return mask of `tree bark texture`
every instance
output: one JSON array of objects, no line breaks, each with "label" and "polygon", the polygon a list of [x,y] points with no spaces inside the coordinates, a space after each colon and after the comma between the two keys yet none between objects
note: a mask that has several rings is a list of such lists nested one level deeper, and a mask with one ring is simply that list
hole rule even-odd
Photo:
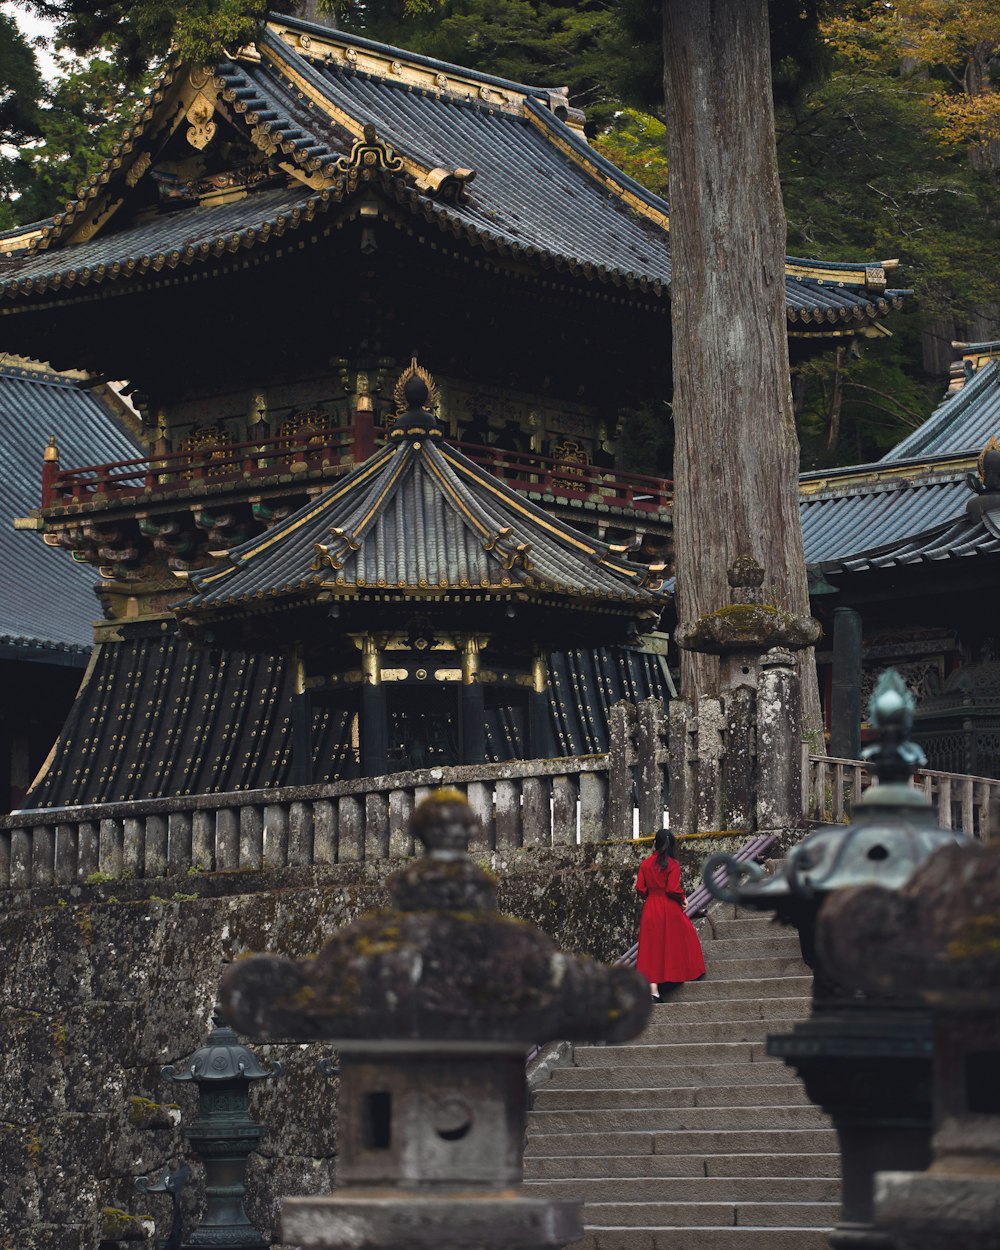
[{"label": "tree bark texture", "polygon": [[[665,85],[668,119],[675,445],[675,539],[679,620],[691,621],[730,602],[726,571],[738,556],[752,556],[765,570],[765,600],[796,614],[809,614],[809,605],[798,501],[799,450],[791,399],[784,278],[786,227],[778,175],[771,90],[767,0],[664,0]],[[684,672],[686,698],[716,693],[718,663],[709,657],[691,656]],[[819,706],[812,650],[802,656],[804,719],[807,728],[819,725]]]}]

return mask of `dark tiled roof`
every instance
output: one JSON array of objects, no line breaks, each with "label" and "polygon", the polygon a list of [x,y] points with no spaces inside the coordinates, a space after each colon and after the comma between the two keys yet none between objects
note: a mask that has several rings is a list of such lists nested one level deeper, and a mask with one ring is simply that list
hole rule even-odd
[{"label": "dark tiled roof", "polygon": [[914,482],[881,483],[859,480],[854,486],[842,484],[835,489],[803,500],[800,508],[807,563],[818,565],[827,573],[854,572],[1000,552],[1000,532],[989,514],[983,520],[966,518],[966,505],[973,496],[961,477],[939,475]]},{"label": "dark tiled roof", "polygon": [[857,553],[870,552],[893,547],[915,535],[927,533],[963,515],[970,493],[962,478],[951,476],[943,479],[918,482],[873,483],[863,479],[853,485],[847,483],[802,500],[800,512],[807,563],[820,564],[843,560]]},{"label": "dark tiled roof", "polygon": [[237,201],[191,209],[161,216],[118,234],[102,234],[87,243],[25,255],[7,263],[7,278],[0,282],[0,291],[10,295],[33,285],[36,290],[114,281],[183,265],[247,248],[309,221],[329,203],[329,195],[300,186],[264,190]]},{"label": "dark tiled roof", "polygon": [[[400,159],[401,169],[379,177],[399,200],[443,229],[505,256],[548,262],[588,278],[662,293],[671,281],[667,205],[602,158],[552,111],[563,107],[556,89],[524,87],[285,18],[274,22],[302,46],[295,48],[269,28],[259,38],[260,60],[223,61],[215,82],[253,144],[291,160],[305,176],[323,181],[322,202],[304,186],[284,193],[260,192],[237,204],[214,209],[181,210],[88,243],[61,246],[66,230],[115,176],[123,178],[175,72],[169,69],[112,159],[81,198],[56,217],[28,260],[20,252],[7,259],[0,292],[10,297],[45,288],[111,280],[208,258],[267,239],[290,208],[312,215],[317,205],[353,192],[360,182],[345,177],[345,159],[369,122]],[[906,290],[883,290],[884,281],[868,282],[878,265],[837,265],[791,258],[786,283],[788,319],[810,331],[828,326],[860,326],[900,305]],[[377,49],[385,72],[360,72],[349,61],[356,49]],[[423,67],[426,87],[393,76],[390,65],[406,75],[415,66]],[[322,49],[305,47],[310,32],[324,41]]]},{"label": "dark tiled roof", "polygon": [[404,432],[326,493],[263,535],[229,551],[229,565],[189,575],[197,593],[180,608],[199,618],[210,612],[290,598],[310,599],[318,592],[405,594],[455,590],[505,597],[516,592],[568,596],[580,606],[613,605],[634,613],[659,612],[666,602],[661,592],[648,588],[650,569],[617,556],[606,544],[590,539],[531,503],[454,449],[440,445],[436,429],[432,434]]},{"label": "dark tiled roof", "polygon": [[[50,763],[22,804],[26,808],[72,806],[201,793],[214,793],[278,787],[290,783],[292,739],[292,684],[285,658],[224,650],[213,653],[193,649],[178,638],[158,636],[102,645],[59,738]],[[620,698],[666,697],[668,689],[659,658],[621,647],[553,654],[550,660],[549,694],[551,722],[558,748],[568,755],[607,750],[608,710]],[[313,709],[313,779],[316,783],[356,775],[349,712],[318,706]],[[490,762],[522,757],[521,727],[501,709],[487,710],[487,754]]]},{"label": "dark tiled roof", "polygon": [[670,697],[671,689],[665,658],[625,647],[604,647],[593,649],[578,649],[552,653],[549,657],[550,714],[556,754],[568,756],[605,752],[608,748],[609,735],[608,716],[610,708],[623,699],[635,702],[651,697],[666,699]]},{"label": "dark tiled roof", "polygon": [[92,639],[91,622],[101,614],[94,594],[95,572],[90,566],[75,563],[66,552],[44,546],[40,534],[13,530],[13,518],[25,516],[40,503],[42,456],[52,433],[60,450],[71,463],[96,463],[114,461],[137,455],[137,446],[97,395],[77,383],[41,370],[0,368],[0,563],[7,591],[0,599],[0,641],[33,652],[42,649],[89,651]]},{"label": "dark tiled roof", "polygon": [[883,463],[921,457],[927,458],[955,454],[979,454],[991,436],[1000,435],[1000,360],[994,360],[983,366],[956,392],[948,397],[922,425],[883,457]]},{"label": "dark tiled roof", "polygon": [[[49,766],[26,797],[23,807],[78,805],[145,798],[279,786],[288,783],[291,761],[292,687],[284,658],[229,651],[214,654],[193,650],[175,637],[158,637],[103,644],[62,730]],[[316,781],[336,778],[351,740],[340,714],[319,708],[314,719]]]}]

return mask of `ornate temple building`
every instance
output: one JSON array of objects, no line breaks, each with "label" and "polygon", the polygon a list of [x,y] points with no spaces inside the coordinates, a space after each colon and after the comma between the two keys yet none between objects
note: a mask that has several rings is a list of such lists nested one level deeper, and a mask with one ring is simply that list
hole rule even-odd
[{"label": "ornate temple building", "polygon": [[955,344],[960,354],[946,397],[929,419],[876,463],[803,475],[801,512],[807,560],[823,592],[813,598],[814,612],[829,619],[830,607],[849,607],[860,615],[863,627],[864,701],[879,672],[889,664],[900,671],[919,698],[917,734],[932,767],[953,772],[1000,776],[1000,445],[1000,343]]},{"label": "ornate temple building", "polygon": [[[670,556],[670,483],[654,465],[626,464],[623,434],[635,410],[664,407],[669,393],[669,209],[592,150],[564,90],[511,83],[292,19],[270,19],[254,45],[209,70],[172,63],[92,185],[53,219],[0,238],[0,335],[4,349],[103,379],[125,379],[142,424],[140,453],[85,458],[64,445],[46,464],[37,523],[46,541],[99,571],[102,608],[90,670],[52,758],[29,796],[33,804],[79,803],[315,781],[386,767],[602,750],[611,703],[670,691],[654,587]],[[836,265],[789,258],[785,272],[792,355],[820,350],[833,337],[876,334],[907,293],[887,286],[893,262]],[[413,356],[434,375],[433,428],[420,450],[403,434],[394,386]],[[214,588],[241,587],[232,603]],[[437,580],[418,564],[433,557]]]}]

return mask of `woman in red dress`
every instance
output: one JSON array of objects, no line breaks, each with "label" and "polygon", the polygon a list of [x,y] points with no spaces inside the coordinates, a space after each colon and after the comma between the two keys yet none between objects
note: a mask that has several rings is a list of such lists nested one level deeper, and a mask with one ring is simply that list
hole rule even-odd
[{"label": "woman in red dress", "polygon": [[654,852],[640,864],[635,890],[644,900],[640,924],[636,968],[649,981],[654,1001],[659,999],[659,984],[676,983],[698,979],[705,974],[704,958],[696,930],[684,912],[685,896],[681,889],[680,866],[675,856],[676,839],[667,829],[661,829],[654,838]]}]

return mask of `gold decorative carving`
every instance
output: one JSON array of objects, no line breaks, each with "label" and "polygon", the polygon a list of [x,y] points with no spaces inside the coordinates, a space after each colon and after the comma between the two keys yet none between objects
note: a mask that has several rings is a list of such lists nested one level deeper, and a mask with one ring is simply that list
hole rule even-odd
[{"label": "gold decorative carving", "polygon": [[357,51],[353,48],[347,48],[344,53],[344,58],[346,62],[352,66],[356,66],[358,59]]},{"label": "gold decorative carving", "polygon": [[428,388],[428,399],[426,405],[426,410],[436,414],[440,403],[440,395],[436,384],[431,374],[417,364],[416,357],[412,357],[410,364],[399,377],[395,386],[393,396],[397,414],[401,415],[407,411],[409,407],[405,394],[406,383],[414,376],[419,377]]},{"label": "gold decorative carving", "polygon": [[212,75],[212,71],[206,66],[196,67],[191,68],[188,75],[189,82],[194,89],[200,92],[206,85]]},{"label": "gold decorative carving", "polygon": [[185,117],[190,124],[186,134],[187,140],[191,146],[199,150],[204,149],[215,135],[216,127],[213,119],[215,110],[214,101],[203,93],[199,93],[186,111]]},{"label": "gold decorative carving", "polygon": [[327,419],[326,415],[317,408],[294,413],[283,421],[278,432],[279,446],[287,449],[289,454],[284,459],[290,459],[293,452],[297,450],[314,449],[323,445]]},{"label": "gold decorative carving", "polygon": [[198,476],[203,472],[206,477],[222,476],[232,471],[233,463],[230,448],[234,439],[229,432],[214,425],[197,428],[182,440],[181,449],[192,461],[192,466],[184,475],[189,478]]},{"label": "gold decorative carving", "polygon": [[248,424],[252,426],[266,420],[268,410],[266,395],[262,392],[252,392],[248,409]]},{"label": "gold decorative carving", "polygon": [[401,75],[403,71],[403,64],[398,60],[393,60],[390,64],[390,72],[395,75]]},{"label": "gold decorative carving", "polygon": [[[558,477],[554,472],[552,486],[570,490],[580,490],[584,486],[580,479],[584,476],[582,470],[589,462],[588,453],[581,443],[574,439],[566,439],[552,446],[552,455],[555,460],[562,462],[558,467]],[[578,468],[570,467],[575,465],[581,466]]]},{"label": "gold decorative carving", "polygon": [[313,41],[310,35],[306,33],[302,33],[299,37],[299,45],[302,49],[307,51],[313,47]]},{"label": "gold decorative carving", "polygon": [[125,178],[126,184],[130,187],[135,187],[149,168],[152,160],[151,154],[147,151],[143,151],[137,157],[126,174]]},{"label": "gold decorative carving", "polygon": [[1000,451],[1000,442],[995,435],[991,435],[988,441],[982,450],[978,458],[977,465],[977,470],[980,480],[985,483],[985,459],[988,453],[992,451]]},{"label": "gold decorative carving", "polygon": [[449,84],[449,80],[446,74],[439,72],[435,76],[435,85],[441,90],[448,88]]},{"label": "gold decorative carving", "polygon": [[335,163],[335,168],[341,172],[359,168],[380,168],[394,172],[402,169],[402,160],[397,157],[389,146],[378,139],[375,126],[368,122],[364,127],[362,138],[354,141],[349,157],[340,157]]},{"label": "gold decorative carving", "polygon": [[885,291],[887,284],[886,270],[883,266],[865,266],[865,286],[868,291],[880,294]]}]

